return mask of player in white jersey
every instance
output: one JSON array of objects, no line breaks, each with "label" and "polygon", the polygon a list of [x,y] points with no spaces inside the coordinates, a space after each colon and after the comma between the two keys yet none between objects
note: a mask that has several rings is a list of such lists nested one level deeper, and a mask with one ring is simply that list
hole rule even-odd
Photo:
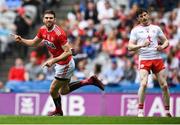
[{"label": "player in white jersey", "polygon": [[[170,96],[168,87],[166,79],[165,68],[163,61],[160,55],[160,51],[168,47],[169,43],[166,37],[162,31],[159,26],[154,25],[150,24],[150,17],[148,11],[147,11],[143,9],[139,9],[137,13],[137,18],[140,24],[134,28],[132,29],[128,46],[128,50],[133,51],[138,51],[139,55],[139,64],[140,82],[140,86],[138,92],[139,101],[138,112],[138,116],[143,118],[144,114],[144,108],[145,92],[147,84],[148,76],[151,70],[155,75],[159,83],[159,84],[162,89],[163,99],[165,106],[165,112],[166,116],[171,117],[171,115],[169,111],[169,102]],[[159,39],[162,44],[160,46],[158,43]]]}]

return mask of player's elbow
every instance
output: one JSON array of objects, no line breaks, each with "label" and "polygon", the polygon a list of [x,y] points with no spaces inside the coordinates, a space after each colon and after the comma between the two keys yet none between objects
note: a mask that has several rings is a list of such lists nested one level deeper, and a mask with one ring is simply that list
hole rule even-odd
[{"label": "player's elbow", "polygon": [[72,55],[72,51],[70,50],[66,50],[63,52],[65,52],[67,56],[68,56]]},{"label": "player's elbow", "polygon": [[169,41],[167,39],[167,48],[169,45]]},{"label": "player's elbow", "polygon": [[164,47],[165,50],[169,45],[169,41],[167,39],[164,44],[165,44]]}]

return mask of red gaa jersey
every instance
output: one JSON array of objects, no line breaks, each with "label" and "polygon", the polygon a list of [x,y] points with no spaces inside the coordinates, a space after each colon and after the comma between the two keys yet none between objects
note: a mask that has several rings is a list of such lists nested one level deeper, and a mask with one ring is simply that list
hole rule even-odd
[{"label": "red gaa jersey", "polygon": [[[56,25],[54,25],[53,29],[50,31],[49,32],[45,26],[43,26],[41,27],[38,32],[37,35],[38,38],[43,39],[44,44],[45,44],[50,52],[53,56],[54,57],[60,56],[64,51],[61,47],[67,43],[67,38],[66,34],[63,29],[59,27]],[[64,60],[62,60],[57,63],[61,65],[65,64],[68,64],[72,57],[73,56],[69,56]]]}]

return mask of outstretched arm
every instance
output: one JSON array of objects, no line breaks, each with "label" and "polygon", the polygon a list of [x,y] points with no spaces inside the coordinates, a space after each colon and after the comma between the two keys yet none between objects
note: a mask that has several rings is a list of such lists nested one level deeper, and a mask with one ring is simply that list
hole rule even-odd
[{"label": "outstretched arm", "polygon": [[37,37],[33,38],[35,39],[25,39],[18,35],[14,34],[10,34],[15,40],[18,44],[19,43],[23,44],[27,46],[36,46],[43,40]]}]

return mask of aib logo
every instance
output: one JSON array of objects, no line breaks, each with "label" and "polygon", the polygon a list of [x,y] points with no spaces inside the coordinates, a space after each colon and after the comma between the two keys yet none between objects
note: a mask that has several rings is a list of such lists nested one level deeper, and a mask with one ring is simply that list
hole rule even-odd
[{"label": "aib logo", "polygon": [[121,116],[137,116],[138,110],[138,96],[136,95],[131,94],[127,95],[122,95],[121,100]]},{"label": "aib logo", "polygon": [[53,48],[51,49],[56,49],[55,45],[53,43],[46,40],[44,40],[44,44],[48,47]]},{"label": "aib logo", "polygon": [[15,110],[15,114],[18,115],[38,115],[39,113],[39,95],[37,94],[18,94],[16,95]]}]

